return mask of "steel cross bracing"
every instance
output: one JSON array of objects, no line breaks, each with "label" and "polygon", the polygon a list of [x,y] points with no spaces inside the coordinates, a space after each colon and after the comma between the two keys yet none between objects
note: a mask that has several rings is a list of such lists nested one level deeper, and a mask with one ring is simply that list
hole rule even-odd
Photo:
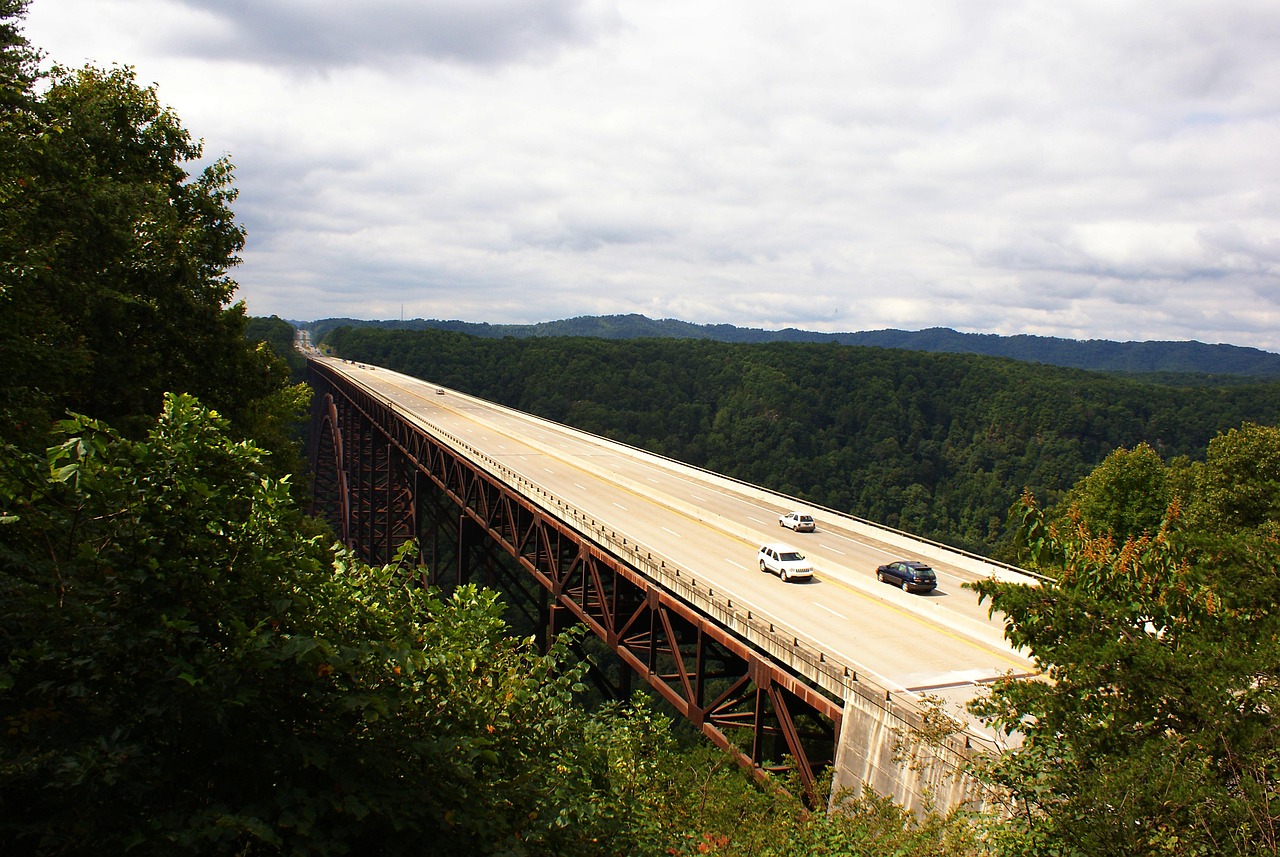
[{"label": "steel cross bracing", "polygon": [[416,508],[413,489],[417,473],[381,431],[340,395],[329,391],[315,396],[313,424],[318,427],[313,442],[313,512],[329,521],[344,543],[355,548],[370,562],[381,564],[390,561],[398,546],[417,535]]},{"label": "steel cross bracing", "polygon": [[313,487],[312,514],[327,521],[344,544],[350,543],[349,519],[350,515],[342,436],[336,404],[331,394],[320,396],[318,392],[313,398],[311,453]]},{"label": "steel cross bracing", "polygon": [[[819,771],[833,761],[842,715],[842,700],[802,679],[708,613],[668,589],[623,555],[635,545],[615,532],[606,539],[584,519],[577,519],[551,498],[529,497],[486,469],[495,463],[479,453],[463,454],[461,441],[427,432],[381,398],[313,360],[309,376],[315,392],[315,509],[340,522],[344,540],[371,562],[387,562],[399,545],[416,534],[418,478],[425,477],[544,588],[555,606],[548,612],[549,634],[564,629],[566,613],[608,644],[620,659],[710,739],[758,771],[793,769],[811,797]],[[348,499],[330,499],[345,489]]]}]

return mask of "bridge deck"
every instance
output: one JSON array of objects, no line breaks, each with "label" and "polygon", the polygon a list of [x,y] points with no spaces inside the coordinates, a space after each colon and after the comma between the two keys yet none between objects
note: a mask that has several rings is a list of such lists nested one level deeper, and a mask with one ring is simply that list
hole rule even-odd
[{"label": "bridge deck", "polygon": [[[1030,674],[1035,665],[1003,642],[999,618],[993,620],[962,583],[988,574],[1016,575],[1016,571],[830,511],[808,507],[798,501],[384,369],[319,358],[389,400],[408,419],[457,438],[598,521],[606,523],[669,564],[688,571],[721,594],[775,620],[832,660],[852,666],[864,678],[896,694],[930,694],[948,701],[956,714],[981,683],[1006,673]],[[785,583],[756,569],[756,551],[762,543],[780,541],[795,545],[813,561],[816,576],[809,582]],[[909,594],[875,581],[875,566],[895,558],[927,560],[938,571],[939,588],[929,595]],[[817,532],[798,534],[779,527],[778,516],[794,507],[812,512],[818,520]]]}]

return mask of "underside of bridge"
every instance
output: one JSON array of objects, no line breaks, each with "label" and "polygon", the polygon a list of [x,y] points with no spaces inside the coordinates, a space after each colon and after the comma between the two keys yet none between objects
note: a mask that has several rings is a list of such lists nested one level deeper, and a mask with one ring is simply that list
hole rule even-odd
[{"label": "underside of bridge", "polygon": [[776,663],[710,617],[656,583],[636,565],[598,541],[550,498],[511,486],[486,469],[483,454],[464,454],[462,441],[433,435],[403,417],[385,402],[322,365],[312,361],[309,378],[315,392],[313,420],[314,513],[327,519],[345,543],[372,564],[387,563],[406,540],[420,539],[430,581],[438,586],[482,574],[508,591],[525,593],[531,621],[544,640],[573,624],[585,625],[629,669],[614,675],[597,675],[602,691],[625,697],[637,676],[710,739],[762,776],[771,771],[794,770],[808,798],[818,804],[826,797],[813,793],[822,770],[834,762],[844,704]]}]

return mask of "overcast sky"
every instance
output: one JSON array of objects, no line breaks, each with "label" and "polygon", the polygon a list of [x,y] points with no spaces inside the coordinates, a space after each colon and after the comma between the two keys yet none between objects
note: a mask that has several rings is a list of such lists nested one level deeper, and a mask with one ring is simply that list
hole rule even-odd
[{"label": "overcast sky", "polygon": [[1280,2],[1271,0],[874,0],[53,0],[33,0],[24,30],[33,44],[64,65],[132,65],[214,157],[227,153],[236,165],[237,215],[249,234],[237,279],[250,313],[298,319],[428,317],[515,324],[615,312],[755,327],[842,331],[943,326],[971,332],[1128,340],[1197,340],[1280,350]]}]

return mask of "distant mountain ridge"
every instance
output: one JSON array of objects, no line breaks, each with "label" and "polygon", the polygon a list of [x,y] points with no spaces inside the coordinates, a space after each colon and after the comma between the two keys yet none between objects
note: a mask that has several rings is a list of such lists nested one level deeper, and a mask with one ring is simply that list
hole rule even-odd
[{"label": "distant mountain ridge", "polygon": [[1143,341],[1076,340],[1028,335],[1006,336],[958,332],[948,328],[931,328],[917,331],[885,330],[839,333],[823,333],[789,328],[778,330],[744,328],[726,324],[701,325],[674,319],[655,320],[639,314],[588,316],[525,325],[418,319],[399,321],[374,321],[342,318],[293,323],[310,331],[317,342],[329,331],[344,326],[415,330],[440,329],[489,338],[574,336],[610,339],[660,338],[703,339],[741,343],[798,342],[823,342],[929,352],[978,354],[1065,367],[1117,373],[1222,375],[1268,378],[1280,378],[1280,354],[1247,347],[1191,341]]}]

